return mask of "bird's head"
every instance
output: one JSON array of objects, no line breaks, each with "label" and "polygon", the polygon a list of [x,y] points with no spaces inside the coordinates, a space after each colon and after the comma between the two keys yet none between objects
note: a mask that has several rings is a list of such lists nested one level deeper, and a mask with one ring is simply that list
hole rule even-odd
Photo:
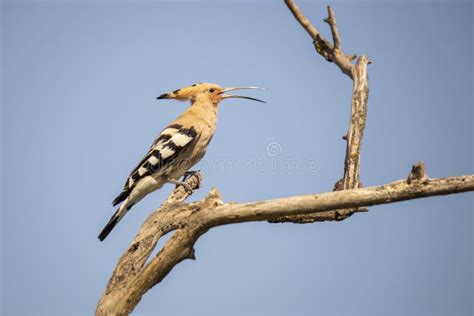
[{"label": "bird's head", "polygon": [[241,98],[266,103],[263,101],[255,98],[244,96],[228,94],[225,94],[226,92],[231,91],[245,89],[263,89],[258,87],[238,87],[224,88],[218,85],[210,83],[199,83],[179,89],[172,91],[174,92],[166,93],[161,95],[156,99],[174,99],[182,101],[188,100],[192,103],[199,101],[206,101],[211,102],[216,105],[224,99],[233,98]]}]

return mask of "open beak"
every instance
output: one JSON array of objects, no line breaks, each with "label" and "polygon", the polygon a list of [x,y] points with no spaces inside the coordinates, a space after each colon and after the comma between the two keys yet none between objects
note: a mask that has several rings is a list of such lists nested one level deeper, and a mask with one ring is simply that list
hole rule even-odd
[{"label": "open beak", "polygon": [[258,87],[254,87],[250,86],[252,87],[236,87],[226,88],[222,90],[219,94],[221,94],[221,98],[223,99],[234,98],[238,98],[247,99],[264,103],[266,103],[265,101],[258,99],[250,97],[245,96],[226,94],[222,94],[229,91],[230,91],[246,89],[251,89],[266,90],[263,88]]}]

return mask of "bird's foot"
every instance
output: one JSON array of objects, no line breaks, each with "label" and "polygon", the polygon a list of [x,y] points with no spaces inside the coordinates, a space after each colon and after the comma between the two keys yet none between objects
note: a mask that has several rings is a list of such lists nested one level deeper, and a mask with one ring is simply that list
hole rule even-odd
[{"label": "bird's foot", "polygon": [[167,180],[168,182],[176,185],[176,187],[181,186],[183,186],[185,189],[186,190],[191,193],[193,192],[193,190],[189,184],[183,181],[176,180],[174,179],[168,178]]},{"label": "bird's foot", "polygon": [[199,171],[186,171],[183,176],[183,181],[182,179],[183,183],[185,181],[195,174],[201,170],[197,170]]}]

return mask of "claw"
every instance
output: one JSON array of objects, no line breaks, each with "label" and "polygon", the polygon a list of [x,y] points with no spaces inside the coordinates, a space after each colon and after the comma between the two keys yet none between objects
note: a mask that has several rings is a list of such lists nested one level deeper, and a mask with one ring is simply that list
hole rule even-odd
[{"label": "claw", "polygon": [[182,180],[183,182],[190,178],[192,176],[196,173],[200,171],[186,171],[183,176],[183,180]]},{"label": "claw", "polygon": [[176,187],[181,186],[183,186],[185,189],[186,190],[191,193],[193,192],[193,190],[189,184],[183,181],[176,180],[174,179],[168,178],[167,180],[168,182],[176,185]]}]

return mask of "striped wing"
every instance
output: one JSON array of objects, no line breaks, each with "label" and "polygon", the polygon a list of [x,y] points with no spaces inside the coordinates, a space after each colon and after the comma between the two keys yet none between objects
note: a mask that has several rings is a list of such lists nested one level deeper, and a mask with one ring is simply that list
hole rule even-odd
[{"label": "striped wing", "polygon": [[122,191],[113,202],[114,206],[126,199],[138,181],[146,177],[161,171],[165,170],[175,162],[181,153],[185,152],[195,141],[199,137],[194,127],[186,128],[178,124],[172,124],[162,131],[158,137],[155,140],[147,154],[131,172],[126,182]]}]

